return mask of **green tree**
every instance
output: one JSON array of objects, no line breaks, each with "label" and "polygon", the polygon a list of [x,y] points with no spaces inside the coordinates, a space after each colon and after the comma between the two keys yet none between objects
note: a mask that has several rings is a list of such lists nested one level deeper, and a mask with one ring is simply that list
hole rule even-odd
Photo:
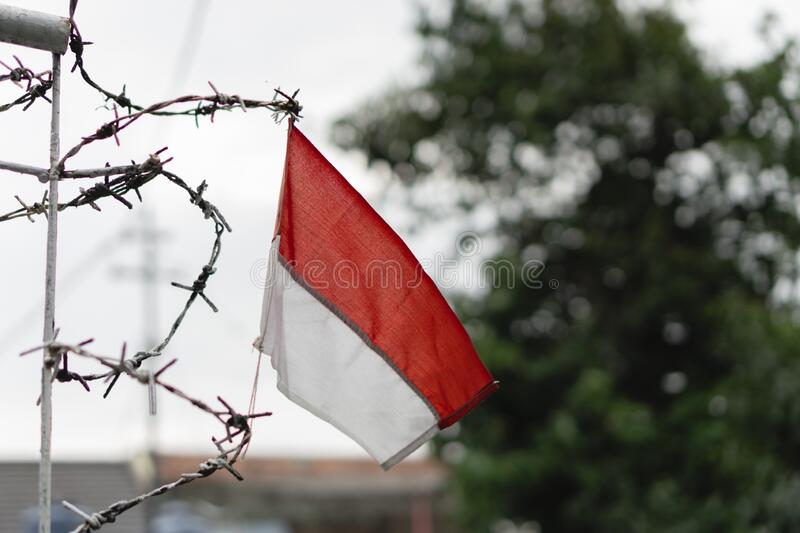
[{"label": "green tree", "polygon": [[[426,80],[418,86],[391,92],[338,122],[333,134],[340,145],[365,152],[370,162],[387,162],[410,187],[445,174],[455,177],[465,210],[490,206],[499,216],[493,237],[504,246],[500,257],[520,267],[532,259],[545,261],[544,288],[500,286],[462,303],[461,313],[483,358],[501,383],[501,390],[463,421],[455,438],[467,451],[453,469],[464,529],[486,532],[503,520],[536,522],[544,532],[600,532],[797,531],[800,527],[800,377],[799,336],[792,317],[796,283],[800,158],[798,73],[794,47],[790,42],[753,67],[731,71],[709,64],[687,37],[685,25],[666,9],[624,9],[612,0],[557,0],[489,2],[453,0],[445,22],[422,17],[418,31],[425,45]],[[455,446],[442,438],[440,451]]]}]

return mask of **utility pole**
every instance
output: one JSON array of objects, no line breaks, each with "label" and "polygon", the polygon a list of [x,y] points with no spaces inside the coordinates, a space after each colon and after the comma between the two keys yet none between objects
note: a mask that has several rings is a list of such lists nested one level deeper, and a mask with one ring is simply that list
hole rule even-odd
[{"label": "utility pole", "polygon": [[[142,258],[141,280],[142,286],[143,338],[147,349],[157,346],[159,305],[158,297],[159,261],[158,247],[159,243],[159,238],[155,222],[155,212],[148,209],[143,209],[140,214]],[[151,459],[155,459],[158,445],[158,425],[157,414],[153,413],[146,416],[146,451]],[[149,371],[155,371],[155,360],[151,359],[147,363]]]},{"label": "utility pole", "polygon": [[[160,314],[159,297],[159,283],[175,272],[161,269],[159,248],[161,241],[167,237],[166,233],[157,227],[156,212],[152,209],[143,207],[138,217],[137,224],[125,233],[126,237],[135,241],[139,249],[140,263],[132,266],[112,266],[112,275],[124,279],[132,279],[141,285],[141,317],[142,329],[141,336],[143,349],[151,349],[157,346],[159,341],[158,320]],[[146,415],[145,430],[146,439],[145,450],[150,457],[154,457],[158,446],[158,426],[157,415]],[[155,359],[150,359],[145,363],[151,371],[155,365]]]},{"label": "utility pole", "polygon": [[[48,221],[46,246],[45,300],[44,313],[43,342],[48,343],[55,338],[56,273],[58,222],[58,194],[60,147],[60,101],[61,79],[61,55],[66,52],[71,25],[69,19],[8,6],[0,5],[0,41],[52,52],[50,158],[49,171],[47,177],[40,177],[40,181],[48,183]],[[52,481],[51,454],[52,430],[52,379],[54,368],[59,362],[47,345],[44,350],[41,378],[41,402],[40,406],[41,428],[38,501],[39,513],[39,533],[50,533],[51,525],[50,514]]]}]

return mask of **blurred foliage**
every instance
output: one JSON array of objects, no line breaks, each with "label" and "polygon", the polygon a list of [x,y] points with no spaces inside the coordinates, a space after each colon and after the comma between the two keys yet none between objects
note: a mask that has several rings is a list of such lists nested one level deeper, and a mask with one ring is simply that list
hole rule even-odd
[{"label": "blurred foliage", "polygon": [[629,9],[611,0],[559,0],[488,2],[453,0],[445,21],[423,15],[418,29],[425,46],[426,79],[419,86],[391,92],[338,122],[333,134],[340,145],[365,152],[370,162],[386,162],[409,187],[450,175],[465,211],[488,207],[498,216],[491,237],[502,243],[501,257],[521,266],[528,260],[545,262],[542,288],[499,286],[462,303],[462,312],[478,349],[502,388],[438,444],[441,454],[453,463],[464,531],[501,530],[511,522],[547,532],[771,532],[800,530],[800,337],[795,322],[800,156],[797,55],[792,42],[772,48],[768,58],[751,67],[731,71],[712,64],[688,39],[685,24],[664,8]]}]

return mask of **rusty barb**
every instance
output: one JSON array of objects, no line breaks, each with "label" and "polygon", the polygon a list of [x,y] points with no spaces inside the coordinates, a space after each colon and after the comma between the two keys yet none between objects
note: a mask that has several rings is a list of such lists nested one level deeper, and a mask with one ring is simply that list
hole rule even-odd
[{"label": "rusty barb", "polygon": [[49,103],[53,103],[47,95],[53,84],[51,71],[48,70],[37,74],[32,70],[26,67],[18,57],[14,54],[13,58],[18,66],[13,67],[0,60],[0,65],[8,72],[0,75],[0,82],[9,81],[18,87],[24,90],[23,94],[11,102],[0,106],[0,113],[19,105],[24,105],[23,110],[30,108],[37,99],[43,99]]}]

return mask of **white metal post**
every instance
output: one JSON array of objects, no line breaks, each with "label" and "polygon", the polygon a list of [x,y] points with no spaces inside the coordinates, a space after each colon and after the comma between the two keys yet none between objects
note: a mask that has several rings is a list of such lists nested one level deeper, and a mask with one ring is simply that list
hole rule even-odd
[{"label": "white metal post", "polygon": [[[59,53],[53,53],[53,74],[50,149],[49,191],[45,295],[44,329],[43,338],[45,342],[53,340],[55,331],[56,262],[57,256],[59,163],[60,153],[60,105],[61,59]],[[39,472],[39,533],[50,533],[51,520],[50,515],[52,477],[51,472],[52,401],[52,377],[56,360],[51,351],[45,347],[42,370],[41,393],[41,438]]]},{"label": "white metal post", "polygon": [[[61,54],[66,53],[71,26],[69,19],[57,16],[0,4],[0,41],[51,52],[53,65],[52,70],[50,157],[49,171],[11,163],[0,163],[0,168],[37,175],[42,182],[49,182],[48,219],[46,259],[45,300],[43,339],[46,344],[55,338],[55,303],[58,214],[58,192],[60,148],[59,144],[61,73]],[[45,347],[41,376],[41,432],[38,500],[40,533],[50,533],[51,519],[50,511],[52,478],[51,470],[52,402],[52,378],[57,362],[50,350]]]}]

